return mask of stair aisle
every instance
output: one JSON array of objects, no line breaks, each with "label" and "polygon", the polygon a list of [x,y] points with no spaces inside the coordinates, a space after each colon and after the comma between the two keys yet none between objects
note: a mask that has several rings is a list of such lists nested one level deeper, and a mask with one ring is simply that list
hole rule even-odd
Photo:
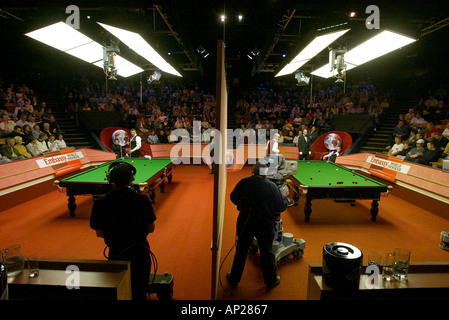
[{"label": "stair aisle", "polygon": [[376,153],[380,153],[387,152],[387,148],[390,144],[390,138],[395,127],[398,123],[399,115],[407,113],[410,106],[410,102],[402,102],[394,106],[384,115],[376,129],[360,149],[360,152]]},{"label": "stair aisle", "polygon": [[101,149],[90,135],[81,128],[77,126],[75,122],[66,112],[63,107],[62,108],[58,102],[52,102],[57,101],[50,96],[47,102],[47,106],[52,108],[52,112],[55,117],[57,123],[60,127],[61,132],[62,130],[63,137],[68,147],[82,148]]}]

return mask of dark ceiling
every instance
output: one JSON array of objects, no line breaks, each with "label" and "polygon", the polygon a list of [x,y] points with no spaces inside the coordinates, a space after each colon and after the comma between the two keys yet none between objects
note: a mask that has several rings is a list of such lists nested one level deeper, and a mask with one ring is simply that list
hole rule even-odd
[{"label": "dark ceiling", "polygon": [[[105,45],[111,38],[109,34],[96,25],[95,20],[140,33],[154,48],[186,78],[205,79],[208,83],[215,79],[217,40],[225,40],[228,75],[242,79],[263,78],[273,78],[276,72],[294,57],[316,34],[317,29],[345,22],[352,28],[345,39],[350,48],[374,32],[365,28],[365,21],[370,14],[365,13],[366,7],[372,3],[359,1],[313,1],[309,0],[287,1],[263,0],[256,1],[232,0],[213,1],[195,0],[188,1],[172,0],[155,2],[130,0],[118,2],[72,1],[37,5],[23,1],[17,4],[0,5],[0,25],[3,44],[1,53],[11,61],[5,65],[5,69],[42,71],[50,70],[94,68],[69,56],[57,53],[22,34],[58,21],[64,21],[69,15],[64,10],[72,2],[80,8],[80,31]],[[437,31],[435,25],[449,17],[447,1],[430,2],[404,1],[376,1],[380,11],[381,27],[390,26],[416,36],[428,27],[430,32],[420,37],[420,41],[383,60],[385,64],[390,63],[405,65],[409,68],[425,68],[432,67],[436,70],[447,70],[446,56],[448,52],[446,48],[449,37],[448,29],[445,25]],[[121,47],[122,54],[148,70],[153,67],[125,47]],[[328,55],[324,52],[311,63],[322,66]],[[205,58],[200,57],[195,50],[201,46],[211,54]],[[254,48],[260,52],[258,58],[251,60],[247,56]],[[220,16],[224,11],[227,17],[226,24],[221,23]],[[352,11],[357,12],[357,16],[350,19],[347,14]],[[237,14],[242,14],[243,20],[239,23]]]}]

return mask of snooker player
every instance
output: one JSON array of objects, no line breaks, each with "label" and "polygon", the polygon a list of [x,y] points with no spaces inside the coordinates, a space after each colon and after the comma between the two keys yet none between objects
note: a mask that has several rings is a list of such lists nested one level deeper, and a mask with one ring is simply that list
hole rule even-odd
[{"label": "snooker player", "polygon": [[140,151],[142,143],[142,141],[141,137],[137,135],[137,132],[134,128],[130,130],[132,138],[131,136],[129,143],[130,147],[130,151],[129,153],[131,157],[136,158],[140,157],[141,152]]},{"label": "snooker player", "polygon": [[94,201],[90,222],[90,227],[95,230],[98,237],[102,237],[109,250],[108,260],[115,260],[130,261],[131,271],[131,287],[133,300],[145,300],[148,289],[151,266],[151,253],[147,239],[148,234],[154,232],[156,217],[149,199],[147,195],[136,192],[131,186],[133,182],[136,171],[135,167],[123,161],[116,161],[110,165],[107,177],[113,188],[108,194]]}]

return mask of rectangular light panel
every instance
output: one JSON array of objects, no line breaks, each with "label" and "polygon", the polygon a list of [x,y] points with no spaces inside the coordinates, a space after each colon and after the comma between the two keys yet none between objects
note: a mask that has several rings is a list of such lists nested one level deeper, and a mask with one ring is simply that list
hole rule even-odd
[{"label": "rectangular light panel", "polygon": [[296,57],[279,72],[275,77],[277,77],[293,73],[309,61],[318,54],[329,45],[351,29],[345,29],[339,31],[316,37],[313,41],[308,44]]},{"label": "rectangular light panel", "polygon": [[[63,22],[59,22],[25,34],[27,36],[43,43],[80,59],[84,61],[98,66],[103,69],[103,47],[99,44],[75,29]],[[127,77],[144,71],[144,70],[119,56],[116,56],[116,68],[119,76]]]},{"label": "rectangular light panel", "polygon": [[[407,45],[415,41],[415,39],[393,32],[387,30],[382,32],[356,47],[346,53],[345,56],[346,71],[361,65],[384,55]],[[337,73],[334,69],[331,73],[329,64],[328,64],[312,72],[311,74],[326,78],[332,77]]]},{"label": "rectangular light panel", "polygon": [[178,76],[182,77],[180,73],[175,69],[167,62],[137,33],[129,31],[101,23],[96,22],[116,37],[134,51],[162,71],[168,73]]}]

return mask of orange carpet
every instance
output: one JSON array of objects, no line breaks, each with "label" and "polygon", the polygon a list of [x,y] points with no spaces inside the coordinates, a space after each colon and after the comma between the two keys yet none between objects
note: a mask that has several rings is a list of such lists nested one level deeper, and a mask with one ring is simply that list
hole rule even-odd
[{"label": "orange carpet", "polygon": [[[378,220],[371,223],[369,210],[371,201],[357,201],[354,207],[344,203],[338,203],[328,200],[313,200],[311,221],[305,223],[303,209],[304,199],[300,199],[298,207],[292,207],[282,214],[284,232],[292,232],[295,238],[303,238],[306,242],[305,254],[300,258],[283,262],[279,265],[280,285],[271,291],[266,290],[263,284],[258,254],[249,254],[242,280],[238,287],[231,290],[225,279],[225,274],[230,268],[235,250],[231,252],[224,262],[220,274],[221,283],[218,288],[218,299],[261,300],[297,300],[306,299],[308,264],[322,262],[322,247],[327,243],[337,241],[349,243],[366,253],[372,249],[384,254],[399,246],[411,249],[411,261],[449,261],[449,253],[439,248],[440,231],[449,231],[449,221],[397,197],[392,193],[380,200]],[[155,207],[157,218],[155,232],[148,237],[151,247],[157,258],[159,265],[158,274],[166,271],[174,274],[174,300],[209,300],[211,283],[211,251],[213,196],[213,177],[205,165],[183,165],[175,168],[173,183],[167,186],[164,194],[157,193]],[[24,256],[33,256],[49,258],[103,259],[104,242],[95,236],[95,232],[89,228],[89,220],[93,197],[77,196],[77,215],[73,218],[68,215],[67,195],[56,190],[7,210],[0,212],[0,248],[17,243],[21,244]],[[222,261],[235,242],[235,223],[238,212],[229,199],[229,194],[240,179],[250,175],[250,167],[246,167],[241,171],[229,172],[223,234]]]}]

